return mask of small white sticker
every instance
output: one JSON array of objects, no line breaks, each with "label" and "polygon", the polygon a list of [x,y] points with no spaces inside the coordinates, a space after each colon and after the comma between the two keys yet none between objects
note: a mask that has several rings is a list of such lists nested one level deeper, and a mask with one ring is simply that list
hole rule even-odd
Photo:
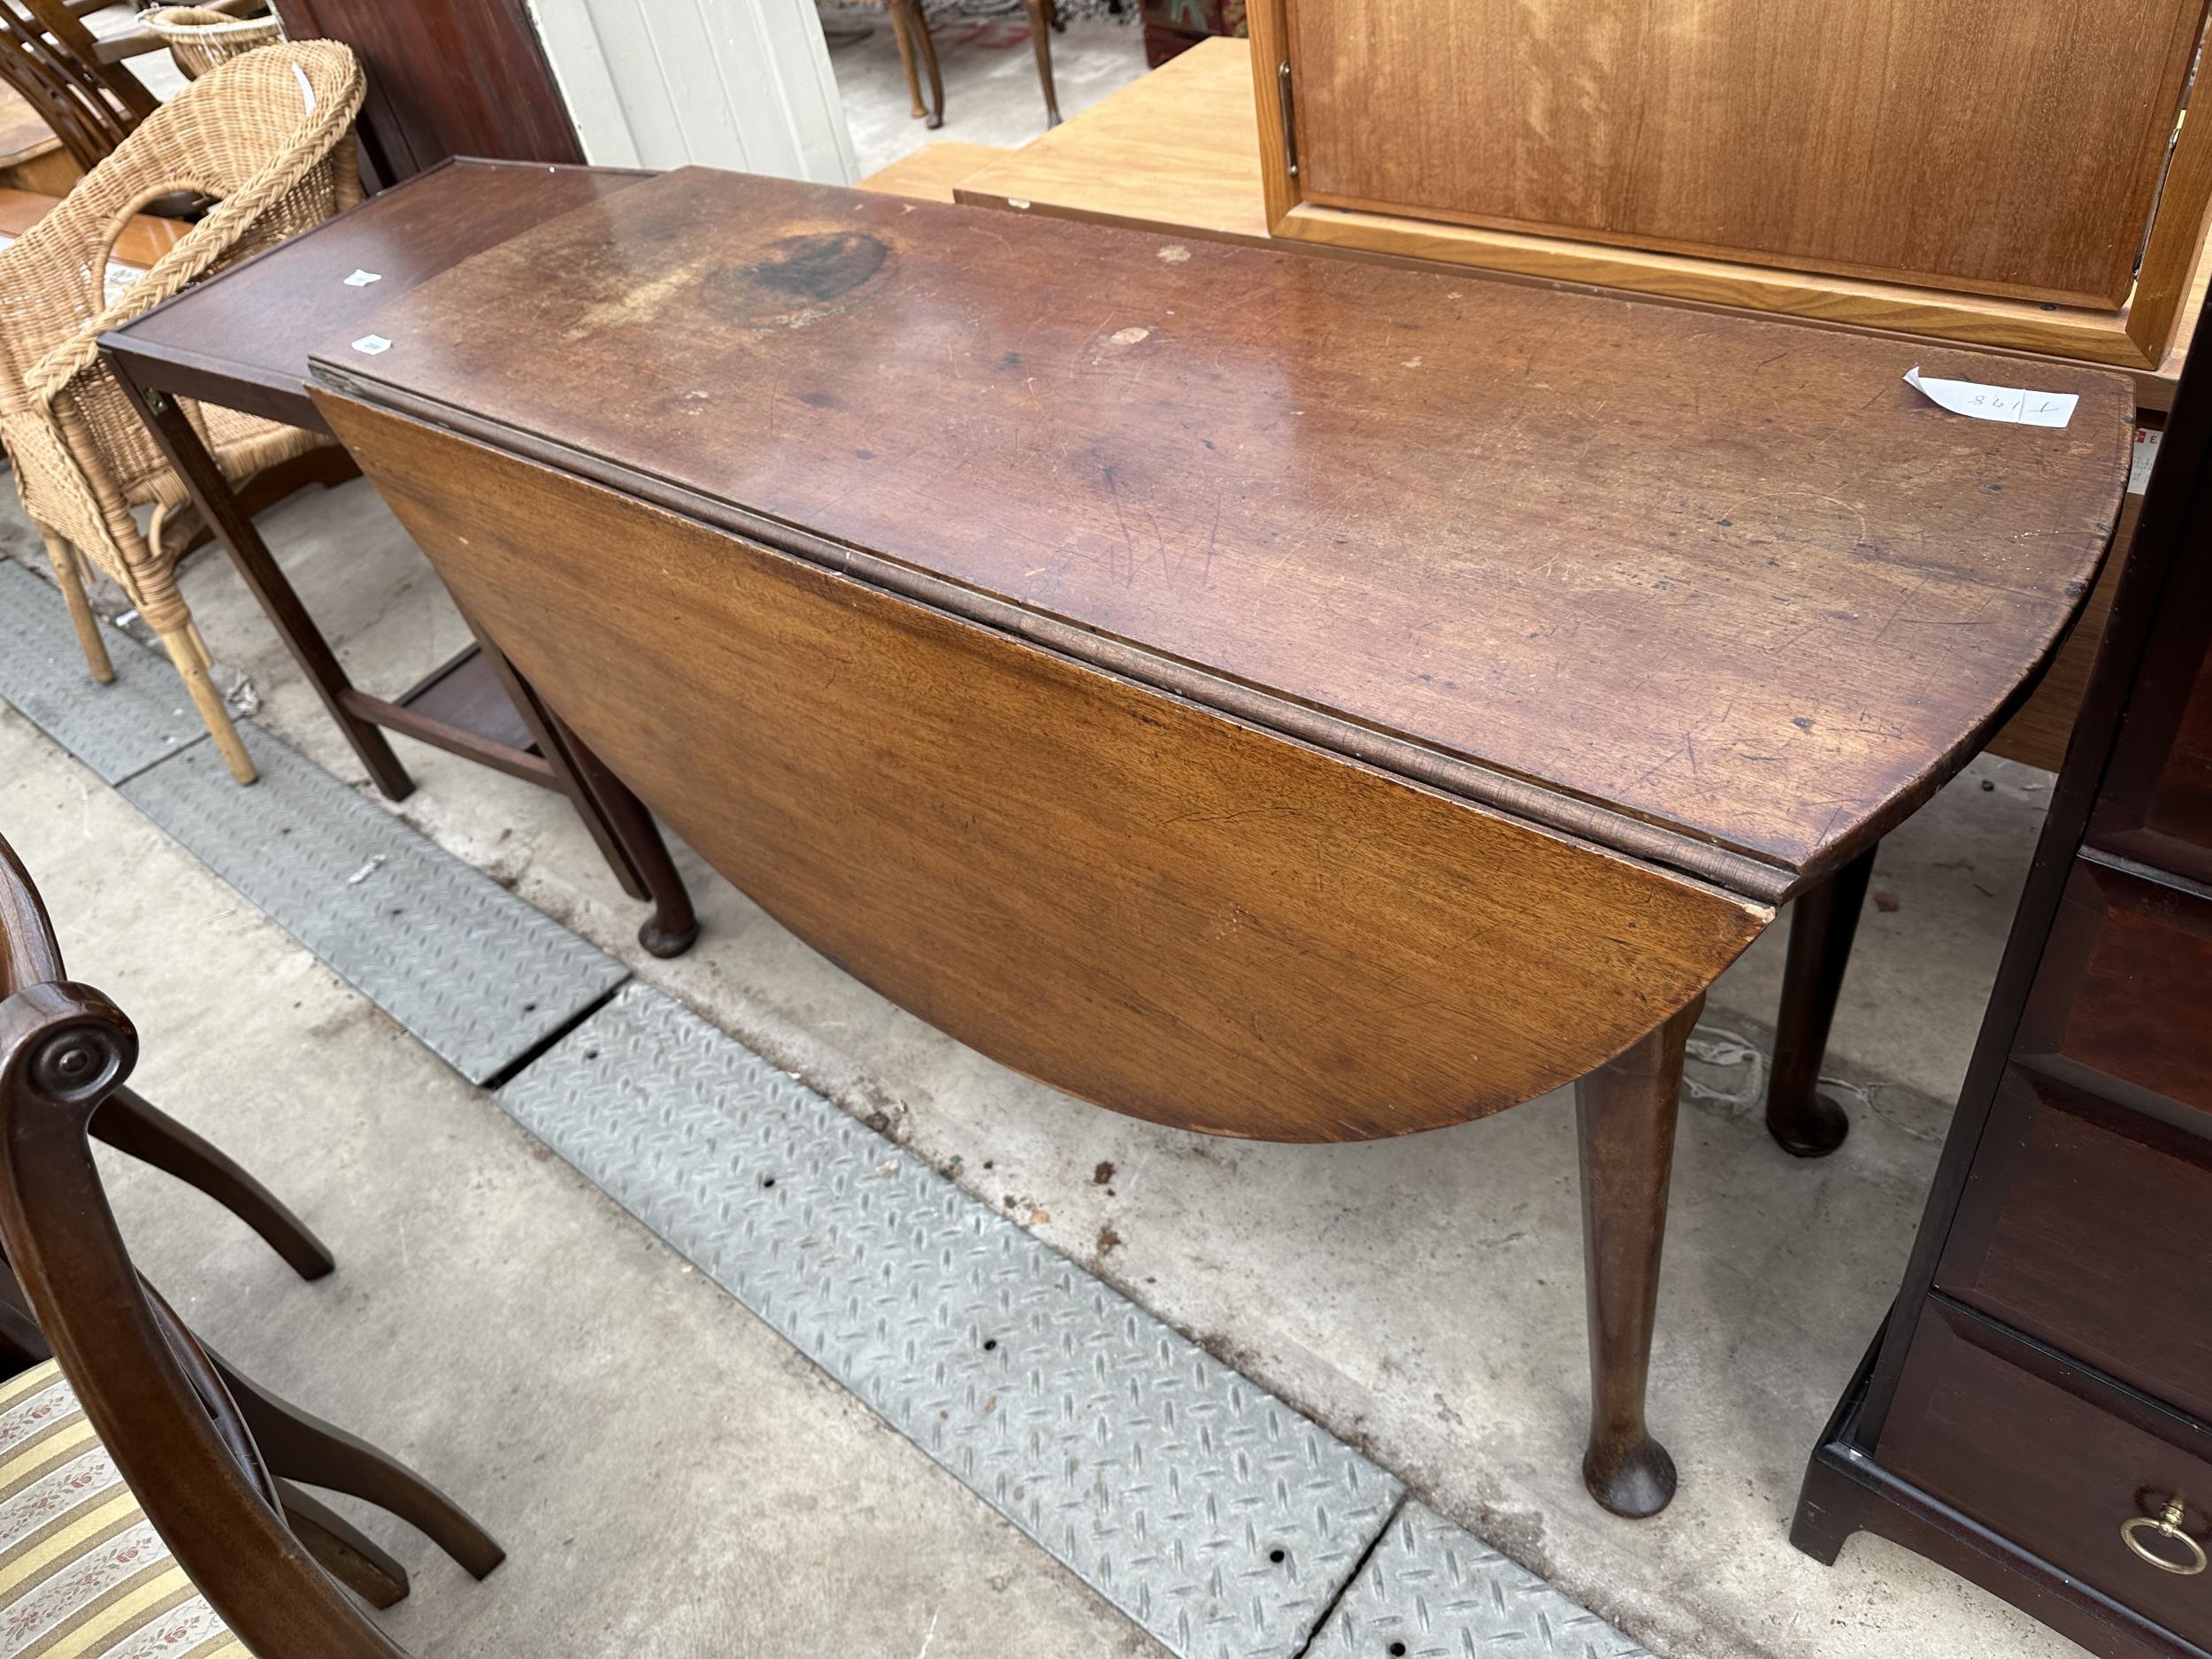
[{"label": "small white sticker", "polygon": [[2129,494],[2145,495],[2159,450],[2162,434],[2161,430],[2139,427],[2135,433],[2134,450],[2128,488]]},{"label": "small white sticker", "polygon": [[380,280],[380,273],[373,273],[360,269],[357,269],[343,280],[344,285],[357,288],[365,287]]},{"label": "small white sticker", "polygon": [[1916,365],[1903,376],[1907,383],[1947,411],[1978,419],[2057,428],[2068,426],[2079,400],[2078,395],[2052,393],[1924,377]]},{"label": "small white sticker", "polygon": [[302,66],[296,63],[291,66],[303,95],[306,113],[313,113],[317,107],[317,97]]},{"label": "small white sticker", "polygon": [[351,342],[354,349],[368,355],[377,355],[388,350],[393,343],[388,340],[377,334],[368,334]]}]

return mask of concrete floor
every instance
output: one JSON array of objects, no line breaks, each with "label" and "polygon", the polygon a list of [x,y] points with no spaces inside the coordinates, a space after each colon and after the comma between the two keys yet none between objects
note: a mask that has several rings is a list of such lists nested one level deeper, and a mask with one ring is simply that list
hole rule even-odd
[{"label": "concrete floor", "polygon": [[555,1655],[586,1659],[733,1659],[809,1651],[887,1659],[1045,1653],[1130,1658],[1159,1651],[1148,1639],[557,1160],[12,710],[0,704],[0,827],[40,881],[75,976],[115,995],[140,1029],[140,1089],[245,1159],[321,1231],[341,1263],[334,1278],[304,1286],[226,1211],[141,1165],[104,1154],[113,1200],[137,1261],[206,1339],[265,1384],[410,1459],[471,1508],[511,1550],[510,1562],[480,1586],[397,1522],[347,1504],[415,1573],[415,1593],[384,1621],[411,1651],[447,1655]]},{"label": "concrete floor", "polygon": [[[1045,113],[1026,23],[1018,4],[1009,4],[1001,16],[956,15],[933,6],[932,29],[945,91],[945,123],[933,131],[911,115],[911,103],[887,14],[878,6],[826,6],[821,10],[831,46],[830,56],[863,177],[936,139],[956,140],[1013,149],[1045,131]],[[1141,31],[1134,24],[1073,17],[1051,39],[1056,88],[1063,117],[1073,114],[1146,72]]]},{"label": "concrete floor", "polygon": [[[1786,1529],[1805,1456],[1896,1286],[2047,795],[2047,775],[1983,759],[1889,842],[1840,1013],[1832,1065],[1856,1127],[1835,1158],[1801,1164],[1771,1146],[1756,1118],[1756,1054],[1779,980],[1778,926],[1715,987],[1682,1128],[1653,1386],[1653,1420],[1682,1468],[1682,1495],[1660,1519],[1626,1524],[1596,1510],[1577,1479],[1585,1361],[1571,1102],[1563,1092],[1483,1122],[1404,1141],[1333,1149],[1216,1142],[1118,1118],[1005,1071],[883,1002],[801,944],[684,852],[706,931],[688,957],[660,964],[634,945],[639,918],[556,797],[402,741],[420,787],[401,815],[728,1030],[874,1123],[1404,1478],[1421,1494],[1664,1655],[1893,1657],[2076,1651],[1990,1597],[1880,1541],[1862,1538],[1828,1571],[1788,1548]],[[71,768],[17,733],[1,767],[0,823],[50,883],[85,974],[167,1036],[148,1045],[150,1087],[274,1174],[334,1233],[349,1272],[326,1291],[296,1289],[220,1217],[134,1184],[146,1244],[173,1291],[198,1286],[210,1329],[306,1401],[422,1455],[513,1536],[518,1590],[426,1579],[419,1632],[467,1626],[461,1650],[549,1648],[584,1604],[604,1652],[709,1652],[717,1619],[748,1624],[766,1652],[835,1621],[875,1617],[859,1651],[889,1653],[929,1585],[1003,1585],[960,1612],[976,1650],[1027,1621],[1077,1651],[1129,1651],[1141,1639],[810,1372],[517,1133]],[[288,502],[263,519],[266,536],[362,684],[396,691],[465,637],[432,574],[364,483]],[[219,659],[246,680],[265,725],[351,782],[363,774],[224,560],[202,555],[183,586]],[[425,1364],[388,1399],[373,1358],[416,1351]],[[842,1594],[853,1562],[897,1565],[879,1594]],[[757,1562],[769,1542],[804,1566],[781,1577],[711,1564]],[[194,1036],[242,1025],[222,1059]],[[0,544],[31,550],[11,503]]]}]

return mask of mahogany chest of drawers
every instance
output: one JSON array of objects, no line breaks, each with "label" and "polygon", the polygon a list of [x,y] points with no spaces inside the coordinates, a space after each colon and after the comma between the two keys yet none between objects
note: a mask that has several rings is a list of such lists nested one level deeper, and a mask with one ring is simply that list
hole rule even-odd
[{"label": "mahogany chest of drawers", "polygon": [[1988,1012],[1900,1299],[1812,1458],[1795,1517],[1793,1542],[1831,1563],[1853,1531],[1877,1531],[1975,1579],[2101,1655],[2203,1655],[2212,1644],[2212,363],[2200,356],[2186,376]]}]

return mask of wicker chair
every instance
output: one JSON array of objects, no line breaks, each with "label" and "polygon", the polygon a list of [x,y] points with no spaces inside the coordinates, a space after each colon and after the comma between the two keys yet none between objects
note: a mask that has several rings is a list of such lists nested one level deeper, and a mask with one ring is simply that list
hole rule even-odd
[{"label": "wicker chair", "polygon": [[279,19],[268,14],[241,19],[204,6],[163,6],[140,15],[140,27],[166,41],[173,61],[187,80],[196,80],[225,61],[282,38]]},{"label": "wicker chair", "polygon": [[[96,680],[112,678],[83,588],[80,559],[88,558],[115,580],[165,647],[234,776],[247,784],[257,775],[208,672],[211,659],[177,588],[173,570],[188,542],[179,526],[192,519],[184,483],[166,464],[98,351],[99,334],[134,319],[218,265],[246,257],[354,204],[361,195],[349,125],[364,97],[364,77],[350,50],[334,42],[278,42],[222,64],[147,119],[54,210],[0,255],[0,427],[27,514],[40,527]],[[218,199],[204,219],[111,305],[104,296],[104,274],[115,236],[143,203],[182,189]],[[190,417],[233,483],[332,442],[327,438],[228,410],[193,407]],[[151,505],[151,524],[142,534],[131,509]]]}]

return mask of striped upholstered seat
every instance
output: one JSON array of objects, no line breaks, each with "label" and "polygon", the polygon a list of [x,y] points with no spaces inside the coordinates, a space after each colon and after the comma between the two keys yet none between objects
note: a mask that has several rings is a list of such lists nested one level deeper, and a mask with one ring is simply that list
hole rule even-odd
[{"label": "striped upholstered seat", "polygon": [[0,1384],[0,1659],[246,1659],[246,1650],[190,1583],[141,1509],[56,1364],[50,1362]]}]

